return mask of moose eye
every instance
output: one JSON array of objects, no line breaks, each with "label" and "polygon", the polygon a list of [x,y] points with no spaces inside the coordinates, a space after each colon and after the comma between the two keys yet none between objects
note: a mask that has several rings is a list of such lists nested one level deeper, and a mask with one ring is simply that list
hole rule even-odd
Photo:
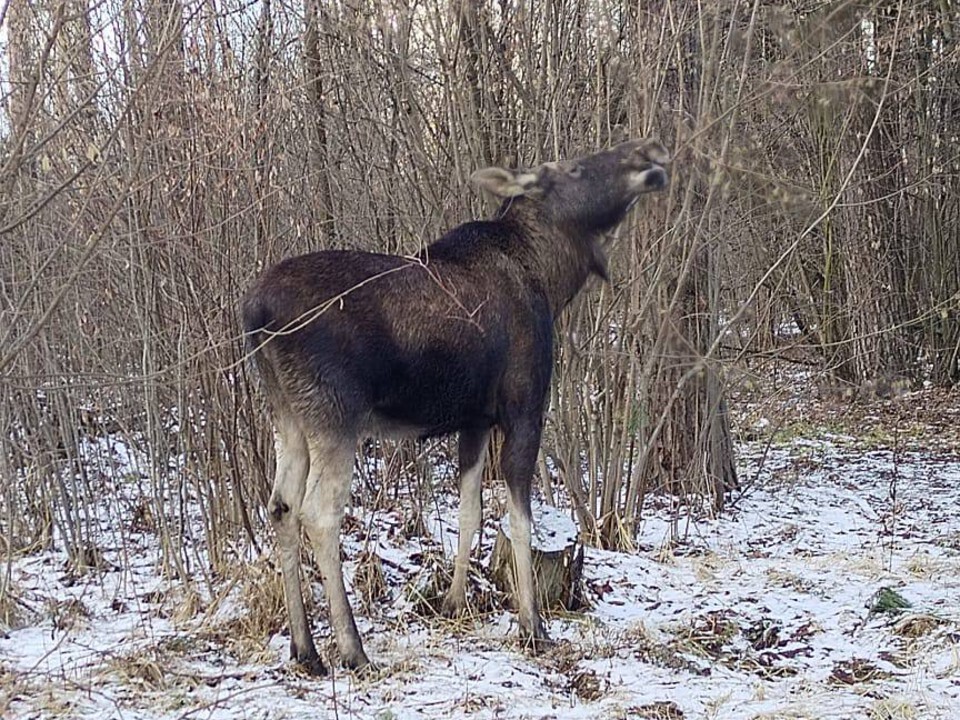
[{"label": "moose eye", "polygon": [[573,178],[579,178],[582,174],[583,170],[582,166],[578,165],[571,165],[567,170],[569,176]]}]

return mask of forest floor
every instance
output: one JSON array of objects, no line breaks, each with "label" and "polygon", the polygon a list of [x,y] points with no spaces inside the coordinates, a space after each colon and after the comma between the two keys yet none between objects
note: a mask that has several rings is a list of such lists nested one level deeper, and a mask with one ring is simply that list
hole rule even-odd
[{"label": "forest floor", "polygon": [[[429,533],[412,533],[403,511],[351,512],[346,525],[346,566],[361,634],[379,670],[361,675],[340,671],[322,679],[306,676],[286,660],[281,588],[272,553],[238,564],[233,575],[185,583],[163,578],[157,573],[158,539],[134,502],[113,502],[102,523],[103,540],[92,553],[99,570],[80,573],[56,547],[15,559],[10,569],[18,623],[0,631],[0,715],[4,718],[370,718],[396,720],[420,718],[827,719],[910,720],[960,718],[960,394],[932,389],[910,392],[869,389],[856,394],[810,391],[785,377],[734,397],[741,487],[718,517],[693,516],[662,501],[647,508],[636,554],[587,549],[584,571],[587,610],[547,618],[556,648],[533,658],[517,642],[515,617],[492,600],[480,561],[471,591],[483,610],[457,623],[434,616],[414,591],[429,593],[444,554],[451,556],[456,503],[440,502],[425,520]],[[322,610],[315,610],[321,648],[332,644]],[[482,548],[488,559],[496,523],[486,523]],[[101,441],[121,459],[130,450],[108,438]],[[199,578],[209,571],[200,566],[186,569]]]}]

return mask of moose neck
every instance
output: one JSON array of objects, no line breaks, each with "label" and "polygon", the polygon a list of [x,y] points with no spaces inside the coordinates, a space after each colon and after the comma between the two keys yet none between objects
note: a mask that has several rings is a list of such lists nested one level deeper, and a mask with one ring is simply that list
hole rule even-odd
[{"label": "moose neck", "polygon": [[521,201],[505,205],[501,215],[503,221],[519,227],[516,236],[522,240],[516,248],[516,257],[532,281],[541,287],[549,303],[552,312],[555,318],[580,290],[591,275],[596,274],[607,280],[606,258],[599,244],[600,232],[552,222],[537,208]]}]

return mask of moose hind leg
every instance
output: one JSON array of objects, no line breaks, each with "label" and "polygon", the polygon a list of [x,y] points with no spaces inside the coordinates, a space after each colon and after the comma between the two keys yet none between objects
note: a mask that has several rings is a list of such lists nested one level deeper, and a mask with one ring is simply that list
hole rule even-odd
[{"label": "moose hind leg", "polygon": [[315,648],[304,606],[299,569],[300,508],[304,495],[309,466],[309,456],[305,438],[293,422],[277,422],[276,433],[276,474],[273,489],[268,505],[269,517],[278,539],[285,600],[291,632],[290,649],[291,658],[299,663],[312,674],[322,675],[327,672]]},{"label": "moose hind leg", "polygon": [[532,531],[531,486],[540,439],[540,424],[529,426],[525,425],[506,431],[501,458],[502,470],[508,486],[508,503],[511,537],[517,583],[517,602],[521,635],[527,638],[535,651],[550,642],[540,616],[534,580],[531,543]]},{"label": "moose hind leg", "polygon": [[454,566],[454,573],[451,586],[443,601],[442,612],[450,617],[462,614],[466,608],[466,583],[472,543],[480,525],[482,514],[482,474],[489,436],[489,431],[462,431],[459,440],[460,492],[459,530],[458,548]]},{"label": "moose hind leg", "polygon": [[340,530],[344,509],[349,498],[356,442],[354,438],[314,437],[308,441],[310,465],[306,492],[301,510],[301,518],[313,546],[330,612],[330,622],[335,635],[342,662],[347,668],[358,669],[370,664],[360,638],[346,593],[340,557]]}]

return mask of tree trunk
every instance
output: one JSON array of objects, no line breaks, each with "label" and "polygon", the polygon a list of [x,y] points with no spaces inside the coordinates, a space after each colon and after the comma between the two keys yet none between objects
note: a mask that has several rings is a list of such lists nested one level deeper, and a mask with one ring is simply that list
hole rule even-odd
[{"label": "tree trunk", "polygon": [[326,102],[322,72],[322,58],[319,39],[320,33],[320,16],[322,12],[318,0],[305,0],[305,26],[303,39],[304,71],[308,98],[311,108],[310,156],[316,178],[318,203],[318,223],[321,229],[323,245],[327,247],[335,246],[338,235],[334,212],[333,194],[330,178],[330,168],[326,121]]},{"label": "tree trunk", "polygon": [[[532,544],[534,572],[539,608],[573,610],[582,606],[582,584],[583,548],[580,544],[576,527],[566,514],[550,506],[534,507],[533,515]],[[491,573],[498,588],[506,593],[511,603],[516,606],[516,581],[513,552],[510,534],[510,518],[507,514],[501,520],[491,559]]]}]

